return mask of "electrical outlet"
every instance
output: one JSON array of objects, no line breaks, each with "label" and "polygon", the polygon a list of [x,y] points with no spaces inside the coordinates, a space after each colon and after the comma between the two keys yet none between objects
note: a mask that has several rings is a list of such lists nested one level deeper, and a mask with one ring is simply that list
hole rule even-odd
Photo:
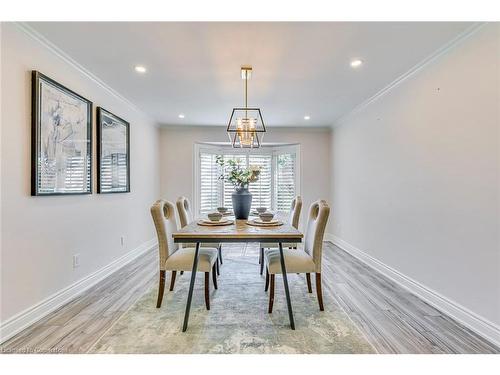
[{"label": "electrical outlet", "polygon": [[122,247],[125,245],[125,240],[124,236],[121,236],[120,239],[120,243]]},{"label": "electrical outlet", "polygon": [[78,268],[80,265],[80,254],[74,254],[73,257],[73,268]]}]

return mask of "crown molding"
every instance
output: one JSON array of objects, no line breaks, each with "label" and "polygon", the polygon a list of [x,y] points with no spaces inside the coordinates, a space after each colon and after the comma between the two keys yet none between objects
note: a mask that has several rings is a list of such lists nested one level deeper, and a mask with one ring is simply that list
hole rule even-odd
[{"label": "crown molding", "polygon": [[61,59],[80,73],[106,91],[114,97],[118,99],[137,113],[147,118],[158,127],[158,123],[155,119],[145,112],[132,102],[114,89],[75,60],[33,28],[25,22],[13,22],[17,27],[27,35],[37,42],[52,53]]},{"label": "crown molding", "polygon": [[483,22],[481,23],[475,23],[437,50],[423,60],[418,63],[372,96],[362,102],[346,114],[334,121],[331,127],[335,128],[340,126],[377,100],[405,81],[412,77],[420,71],[433,63],[450,51],[459,45],[487,24],[487,22]]}]

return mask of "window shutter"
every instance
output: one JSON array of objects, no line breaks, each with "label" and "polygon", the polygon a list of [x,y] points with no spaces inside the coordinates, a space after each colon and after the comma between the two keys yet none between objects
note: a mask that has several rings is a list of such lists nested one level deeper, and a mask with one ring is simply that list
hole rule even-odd
[{"label": "window shutter", "polygon": [[258,182],[249,183],[249,189],[253,197],[252,202],[252,211],[257,207],[267,207],[268,209],[272,209],[272,187],[271,189],[272,181],[271,169],[272,163],[272,155],[259,154],[249,155],[249,166],[259,166],[261,170]]},{"label": "window shutter", "polygon": [[241,168],[245,169],[250,166],[259,166],[261,170],[258,182],[249,183],[249,189],[252,195],[252,210],[262,206],[277,211],[289,211],[291,202],[298,192],[299,171],[297,164],[299,158],[298,147],[277,147],[250,152],[221,147],[205,146],[198,150],[198,160],[196,173],[198,181],[196,181],[195,192],[197,198],[195,202],[197,215],[203,215],[216,210],[220,205],[232,210],[232,194],[234,190],[233,184],[225,180],[219,180],[219,175],[223,172],[216,162],[217,155],[221,155],[226,164],[229,160],[233,160],[240,164]]},{"label": "window shutter", "polygon": [[290,209],[291,203],[296,194],[295,187],[295,154],[289,153],[284,153],[276,156],[275,188],[275,202],[277,211],[289,211]]},{"label": "window shutter", "polygon": [[200,213],[207,213],[215,210],[219,206],[220,186],[218,179],[219,171],[216,162],[216,155],[208,153],[200,153]]}]

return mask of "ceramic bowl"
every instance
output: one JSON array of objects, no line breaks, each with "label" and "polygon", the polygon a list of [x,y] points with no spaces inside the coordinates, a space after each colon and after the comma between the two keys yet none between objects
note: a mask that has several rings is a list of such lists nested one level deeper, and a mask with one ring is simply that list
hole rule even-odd
[{"label": "ceramic bowl", "polygon": [[266,207],[257,207],[256,209],[259,214],[264,213],[268,210],[267,209]]},{"label": "ceramic bowl", "polygon": [[274,215],[275,214],[268,212],[264,212],[266,213],[261,213],[259,214],[259,218],[264,222],[269,222],[273,219]]},{"label": "ceramic bowl", "polygon": [[207,215],[210,221],[216,222],[220,221],[223,215],[221,213],[217,212],[212,212],[214,213],[210,213]]},{"label": "ceramic bowl", "polygon": [[228,208],[224,207],[218,207],[217,210],[219,213],[223,214],[227,212],[228,210]]}]

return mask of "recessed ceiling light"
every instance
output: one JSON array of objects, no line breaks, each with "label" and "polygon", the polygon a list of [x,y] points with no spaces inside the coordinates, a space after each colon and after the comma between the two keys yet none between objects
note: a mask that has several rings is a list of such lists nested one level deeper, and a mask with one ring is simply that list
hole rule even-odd
[{"label": "recessed ceiling light", "polygon": [[135,66],[135,71],[139,73],[146,73],[146,71],[147,71],[145,67],[140,65],[136,65],[138,66]]},{"label": "recessed ceiling light", "polygon": [[352,60],[350,64],[352,66],[350,67],[356,68],[362,65],[363,63],[363,61],[359,59],[354,59],[356,60]]},{"label": "recessed ceiling light", "polygon": [[310,120],[310,116],[309,115],[305,115],[304,118],[304,120]]},{"label": "recessed ceiling light", "polygon": [[185,115],[181,113],[181,114],[178,115],[179,118],[184,119],[185,117]]}]

